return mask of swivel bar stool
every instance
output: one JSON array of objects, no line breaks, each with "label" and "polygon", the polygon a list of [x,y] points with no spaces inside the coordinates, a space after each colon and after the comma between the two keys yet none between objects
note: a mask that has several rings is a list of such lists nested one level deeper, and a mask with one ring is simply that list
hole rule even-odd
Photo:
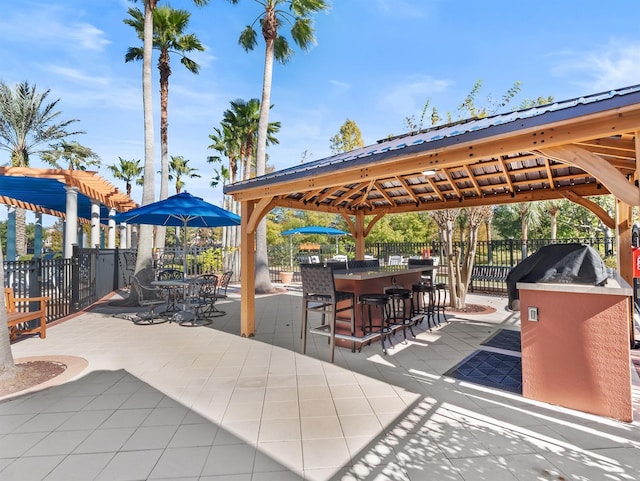
[{"label": "swivel bar stool", "polygon": [[387,319],[387,324],[392,332],[398,328],[402,327],[403,335],[405,340],[407,339],[406,328],[408,327],[413,337],[415,337],[412,327],[413,322],[411,316],[411,309],[410,305],[412,297],[412,290],[396,287],[395,287],[385,289],[385,293],[390,297],[390,304],[389,315]]},{"label": "swivel bar stool", "polygon": [[445,310],[447,299],[447,291],[448,291],[446,283],[437,283],[435,286],[434,314],[434,322],[436,322],[436,317],[438,325],[440,325],[441,315],[445,322],[448,322],[446,316]]},{"label": "swivel bar stool", "polygon": [[412,284],[411,318],[415,320],[414,324],[421,323],[426,319],[427,323],[427,328],[431,330],[432,322],[435,327],[434,308],[436,289],[431,283],[422,282],[417,284]]},{"label": "swivel bar stool", "polygon": [[[361,329],[366,338],[367,334],[375,333],[379,333],[381,337],[382,352],[386,354],[385,340],[390,332],[390,330],[387,326],[389,296],[386,294],[373,293],[369,294],[360,294],[359,299],[361,314]],[[373,308],[377,309],[378,313],[378,319],[374,321],[374,313]],[[365,306],[367,306],[367,310],[365,311]],[[360,351],[363,346],[361,344]]]}]

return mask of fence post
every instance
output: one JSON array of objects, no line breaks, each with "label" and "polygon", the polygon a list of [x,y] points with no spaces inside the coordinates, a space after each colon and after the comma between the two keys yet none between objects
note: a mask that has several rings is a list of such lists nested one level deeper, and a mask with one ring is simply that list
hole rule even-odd
[{"label": "fence post", "polygon": [[514,267],[514,241],[513,237],[510,237],[509,240],[510,260],[510,266]]},{"label": "fence post", "polygon": [[71,289],[71,300],[70,307],[71,313],[79,312],[79,301],[80,297],[79,292],[80,281],[79,258],[79,248],[77,244],[72,244],[72,250]]}]

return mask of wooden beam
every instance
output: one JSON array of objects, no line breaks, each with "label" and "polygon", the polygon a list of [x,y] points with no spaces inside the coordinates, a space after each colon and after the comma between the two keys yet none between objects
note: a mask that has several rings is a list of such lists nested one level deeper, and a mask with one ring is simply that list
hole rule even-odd
[{"label": "wooden beam", "polygon": [[572,146],[559,146],[555,147],[540,149],[541,155],[557,160],[561,162],[576,166],[589,173],[605,185],[610,192],[618,199],[630,205],[635,206],[640,205],[640,189],[629,182],[628,179],[608,163],[599,157],[586,150]]},{"label": "wooden beam", "polygon": [[383,218],[385,214],[378,214],[367,224],[366,229],[364,234],[365,238],[369,235],[371,230],[377,222]]},{"label": "wooden beam", "polygon": [[613,230],[616,230],[616,222],[604,209],[594,202],[577,194],[572,191],[566,191],[562,193],[565,198],[573,202],[586,208],[596,215],[603,223],[607,227]]},{"label": "wooden beam", "polygon": [[409,194],[416,204],[419,204],[420,201],[413,190],[406,181],[403,177],[399,176],[395,178],[400,182],[407,192]]},{"label": "wooden beam", "polygon": [[292,181],[288,179],[272,183],[267,186],[248,187],[232,194],[238,201],[247,198],[258,198],[268,194],[274,195],[347,184],[368,179],[410,174],[431,168],[440,169],[476,163],[481,160],[527,152],[532,152],[582,141],[634,131],[640,124],[640,108],[636,105],[631,108],[584,116],[581,120],[572,119],[540,127],[505,133],[482,139],[475,139],[456,145],[432,149],[410,154],[403,154],[402,150],[388,153],[388,157],[377,160],[373,163],[365,166],[347,164],[339,170],[321,174],[310,170],[307,177]]},{"label": "wooden beam", "polygon": [[387,201],[391,206],[395,205],[395,203],[392,199],[387,193],[382,185],[381,186],[379,182],[374,182],[374,185],[376,189]]}]

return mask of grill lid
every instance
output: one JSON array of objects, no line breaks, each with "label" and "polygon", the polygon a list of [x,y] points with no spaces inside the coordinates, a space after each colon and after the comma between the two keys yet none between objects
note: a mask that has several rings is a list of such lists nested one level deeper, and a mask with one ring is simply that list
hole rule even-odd
[{"label": "grill lid", "polygon": [[608,275],[605,264],[597,251],[590,246],[576,243],[571,244],[555,244],[542,247],[533,254],[522,261],[511,270],[506,280],[509,299],[509,307],[513,308],[513,301],[519,298],[516,282],[540,283],[544,282],[555,283],[570,283],[592,285],[605,285]]}]

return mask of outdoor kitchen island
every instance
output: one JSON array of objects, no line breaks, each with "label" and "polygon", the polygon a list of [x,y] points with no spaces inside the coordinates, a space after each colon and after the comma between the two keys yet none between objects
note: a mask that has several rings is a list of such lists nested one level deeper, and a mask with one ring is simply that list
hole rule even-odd
[{"label": "outdoor kitchen island", "polygon": [[633,421],[631,390],[630,355],[630,329],[632,290],[622,278],[607,278],[605,286],[555,283],[533,283],[519,282],[517,286],[520,295],[523,397],[629,422]]}]

